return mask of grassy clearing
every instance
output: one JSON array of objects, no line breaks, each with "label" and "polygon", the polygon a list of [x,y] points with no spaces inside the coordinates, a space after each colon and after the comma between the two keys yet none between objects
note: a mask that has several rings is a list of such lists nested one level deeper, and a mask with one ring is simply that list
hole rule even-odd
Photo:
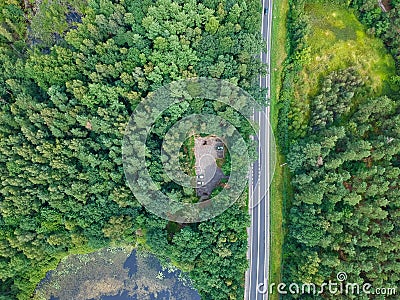
[{"label": "grassy clearing", "polygon": [[[285,177],[288,175],[280,165],[284,163],[284,159],[278,148],[276,166],[272,183],[270,189],[270,227],[271,231],[270,260],[270,282],[277,283],[281,281],[281,272],[282,248],[284,236],[283,225],[283,209],[285,194],[286,194]],[[277,133],[278,119],[278,103],[279,93],[281,86],[281,77],[283,69],[283,63],[286,58],[286,53],[285,49],[286,41],[286,17],[288,9],[288,0],[275,1],[273,7],[273,18],[271,56],[271,105],[270,110],[272,131]],[[279,295],[272,294],[269,299],[279,299]]]},{"label": "grassy clearing", "polygon": [[304,67],[295,86],[295,96],[296,100],[294,104],[293,114],[297,115],[301,119],[303,124],[307,123],[309,112],[309,99],[317,94],[319,87],[320,79],[335,70],[351,67],[355,68],[364,78],[370,91],[371,96],[376,96],[388,91],[389,87],[387,83],[390,76],[394,74],[395,68],[393,59],[386,51],[383,44],[379,39],[369,36],[365,31],[364,26],[360,23],[352,12],[347,9],[331,3],[308,3],[305,7],[305,11],[308,17],[310,27],[310,31],[307,37],[307,43],[308,47],[303,59],[305,60]]},{"label": "grassy clearing", "polygon": [[195,176],[195,157],[194,150],[195,140],[195,136],[191,135],[193,136],[191,136],[185,140],[180,150],[180,163],[183,169],[186,174],[191,176]]},{"label": "grassy clearing", "polygon": [[343,8],[339,8],[330,4],[311,4],[306,6],[306,12],[310,15],[311,33],[308,39],[308,43],[310,47],[312,59],[309,64],[305,65],[305,73],[309,74],[308,79],[310,87],[317,86],[319,77],[325,75],[331,71],[350,66],[354,67],[364,76],[369,78],[370,85],[375,92],[380,93],[384,87],[384,83],[395,70],[394,62],[390,54],[387,53],[382,42],[379,39],[373,38],[367,35],[363,26],[356,18],[354,14]]}]

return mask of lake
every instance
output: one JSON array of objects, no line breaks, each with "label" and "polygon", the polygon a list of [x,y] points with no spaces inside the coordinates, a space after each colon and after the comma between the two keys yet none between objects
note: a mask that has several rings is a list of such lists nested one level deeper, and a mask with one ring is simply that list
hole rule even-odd
[{"label": "lake", "polygon": [[93,253],[81,255],[71,255],[61,261],[56,270],[47,273],[46,278],[38,285],[34,299],[41,300],[149,300],[155,299],[188,300],[197,300],[201,298],[192,286],[188,276],[171,265],[162,266],[157,257],[149,253],[123,248],[107,248]]}]

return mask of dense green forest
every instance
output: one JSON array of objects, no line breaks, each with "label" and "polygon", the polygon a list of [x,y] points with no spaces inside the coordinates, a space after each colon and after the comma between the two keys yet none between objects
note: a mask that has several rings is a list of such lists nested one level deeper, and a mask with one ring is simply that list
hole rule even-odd
[{"label": "dense green forest", "polygon": [[[262,46],[259,30],[261,9],[259,1],[129,0],[110,1],[106,0],[74,1],[42,2],[8,0],[0,2],[0,165],[0,299],[28,299],[47,271],[55,268],[61,258],[73,253],[88,253],[109,245],[130,244],[145,248],[189,273],[195,287],[204,299],[237,299],[243,296],[244,273],[247,267],[246,253],[247,245],[246,227],[249,221],[245,196],[220,216],[208,222],[193,224],[172,224],[147,212],[134,198],[125,181],[122,167],[121,146],[124,130],[130,115],[139,101],[160,86],[177,79],[203,76],[226,79],[262,99],[264,91],[258,91],[254,80],[262,67],[256,58]],[[207,101],[200,101],[198,107],[217,112]],[[219,107],[219,113],[223,114],[227,107]],[[157,156],[148,160],[156,162]],[[160,144],[156,137],[155,147]]]},{"label": "dense green forest", "polygon": [[[279,103],[280,108],[278,136],[281,148],[285,154],[291,174],[291,187],[294,196],[287,203],[283,272],[284,282],[311,283],[319,285],[330,280],[337,282],[336,275],[340,272],[347,272],[347,282],[362,284],[369,283],[374,287],[398,287],[400,283],[400,147],[399,42],[400,2],[391,0],[389,12],[383,12],[376,1],[350,1],[349,6],[339,1],[332,2],[303,0],[290,2],[290,10],[288,18],[288,52]],[[369,295],[332,295],[326,289],[323,295],[285,295],[285,298],[316,299],[394,299],[399,296]],[[317,85],[307,90],[308,83],[313,75],[308,76],[304,71],[314,64],[313,59],[323,60],[326,56],[326,61],[318,75]],[[380,38],[384,48],[371,39],[369,50],[357,38],[366,30],[368,34],[364,39]],[[379,65],[360,64],[377,51],[381,52]],[[354,51],[349,53],[350,57],[340,50],[343,42]],[[386,58],[385,50],[389,52],[396,63],[396,70]],[[326,35],[329,45],[323,45],[326,41],[313,39],[320,33]],[[355,21],[347,22],[355,16],[364,24],[364,28]]]}]

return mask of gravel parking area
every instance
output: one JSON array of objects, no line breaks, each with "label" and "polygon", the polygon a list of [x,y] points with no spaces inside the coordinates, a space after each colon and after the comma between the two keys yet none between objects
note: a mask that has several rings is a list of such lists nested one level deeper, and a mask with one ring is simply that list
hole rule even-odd
[{"label": "gravel parking area", "polygon": [[194,147],[196,163],[195,165],[196,169],[196,173],[197,181],[196,188],[197,194],[200,198],[200,202],[202,200],[210,199],[209,198],[212,192],[218,185],[221,179],[226,178],[221,169],[217,166],[216,161],[217,158],[224,158],[224,152],[223,143],[218,137],[212,136],[207,137],[199,137],[195,138],[195,143]]}]

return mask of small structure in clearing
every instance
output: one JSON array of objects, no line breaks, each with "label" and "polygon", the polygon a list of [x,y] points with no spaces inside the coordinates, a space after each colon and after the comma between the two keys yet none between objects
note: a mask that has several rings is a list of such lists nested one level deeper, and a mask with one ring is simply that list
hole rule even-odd
[{"label": "small structure in clearing", "polygon": [[217,166],[216,159],[224,158],[225,149],[224,144],[221,139],[215,136],[209,136],[207,137],[199,137],[195,138],[195,143],[194,148],[195,156],[196,190],[197,196],[200,196],[200,201],[208,199],[213,191],[219,184],[222,179],[227,178],[219,167]]}]

